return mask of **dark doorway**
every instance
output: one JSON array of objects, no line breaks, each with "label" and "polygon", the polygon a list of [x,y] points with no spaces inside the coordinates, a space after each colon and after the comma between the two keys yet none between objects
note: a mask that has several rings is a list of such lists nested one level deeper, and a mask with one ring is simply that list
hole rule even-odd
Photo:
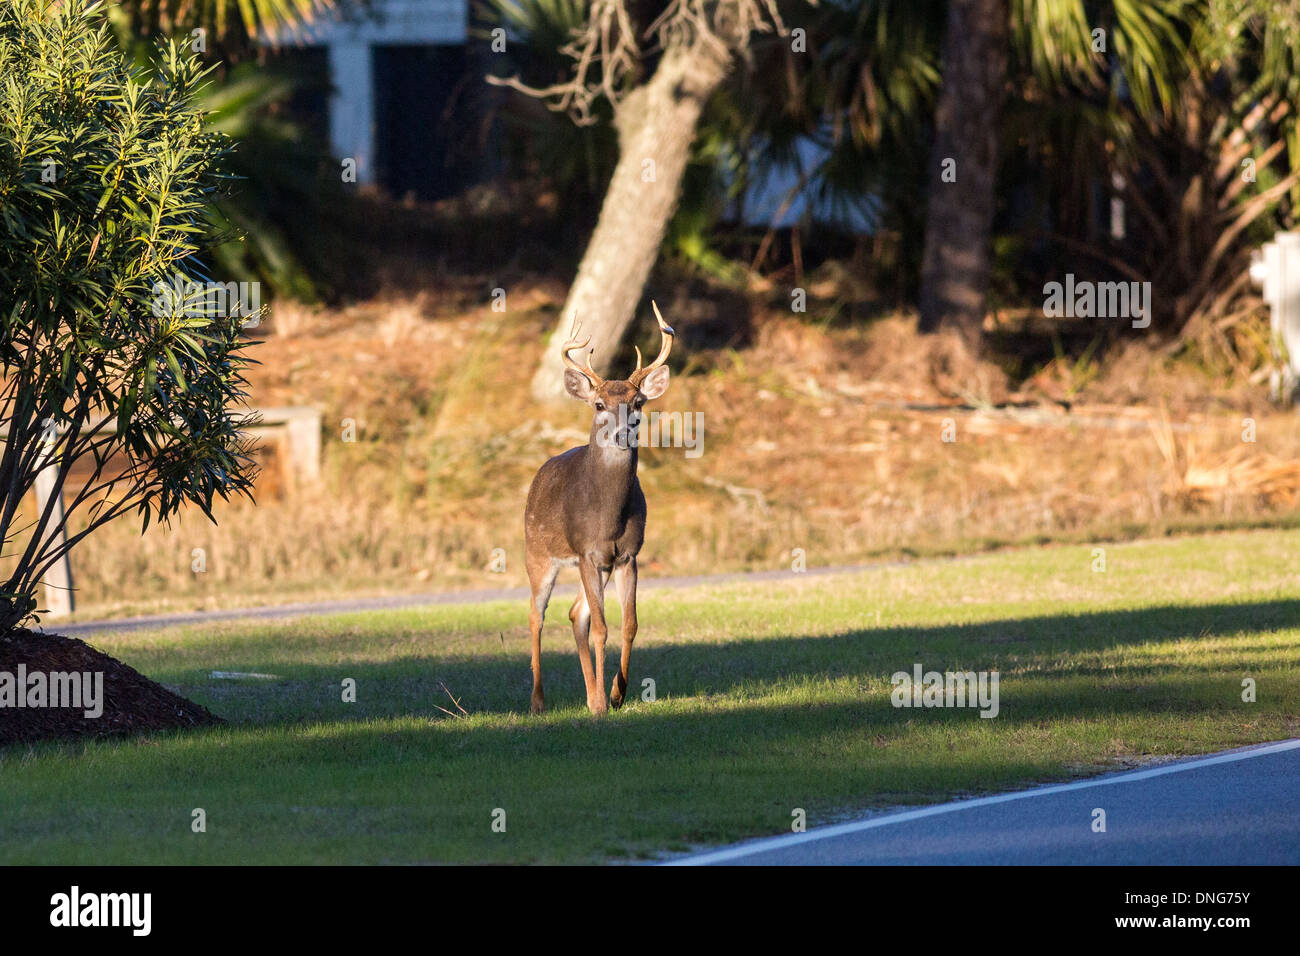
[{"label": "dark doorway", "polygon": [[481,149],[473,147],[476,139],[466,106],[469,62],[464,46],[377,46],[372,49],[374,75],[376,180],[398,197],[409,193],[422,200],[436,200],[455,195],[483,177],[484,161]]}]

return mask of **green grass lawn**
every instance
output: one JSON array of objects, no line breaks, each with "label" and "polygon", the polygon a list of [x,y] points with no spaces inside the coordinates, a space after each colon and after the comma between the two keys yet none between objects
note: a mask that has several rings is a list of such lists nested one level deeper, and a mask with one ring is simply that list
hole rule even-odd
[{"label": "green grass lawn", "polygon": [[[1094,572],[1091,546],[1038,549],[840,575],[642,594],[640,635],[633,656],[633,690],[652,677],[658,700],[633,702],[601,721],[588,717],[564,601],[555,600],[544,642],[548,714],[530,718],[526,613],[522,602],[333,616],[281,622],[244,621],[106,637],[94,644],[227,718],[226,728],[121,741],[0,749],[0,863],[578,862],[625,859],[789,831],[793,809],[803,808],[812,827],[856,810],[936,800],[1129,766],[1148,758],[1206,751],[1300,734],[1300,531],[1266,531],[1107,546],[1105,573]],[[919,663],[927,670],[998,670],[1000,715],[983,720],[975,709],[894,709],[890,675]],[[276,681],[214,681],[212,670],[271,673]],[[437,708],[452,707],[444,683],[471,715],[453,720]],[[1241,701],[1244,677],[1257,681],[1257,703]],[[206,811],[207,832],[190,832],[193,809]],[[341,701],[344,678],[357,681],[357,703]],[[505,833],[491,828],[495,809],[505,810]]]}]

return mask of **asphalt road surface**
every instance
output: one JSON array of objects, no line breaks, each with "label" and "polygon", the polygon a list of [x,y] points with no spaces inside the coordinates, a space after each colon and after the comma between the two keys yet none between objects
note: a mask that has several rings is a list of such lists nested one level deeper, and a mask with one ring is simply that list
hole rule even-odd
[{"label": "asphalt road surface", "polygon": [[[855,864],[1048,865],[1223,865],[1300,864],[1300,738],[1176,761],[1140,770],[1109,774],[1085,780],[901,811],[761,840],[672,860],[667,865],[851,865]],[[1093,832],[1094,810],[1105,810],[1105,832]]]}]

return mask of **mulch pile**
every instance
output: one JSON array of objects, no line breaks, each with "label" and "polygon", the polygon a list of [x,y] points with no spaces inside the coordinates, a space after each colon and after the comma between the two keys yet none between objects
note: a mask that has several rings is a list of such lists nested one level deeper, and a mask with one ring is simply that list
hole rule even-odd
[{"label": "mulch pile", "polygon": [[95,719],[85,718],[83,708],[39,707],[0,706],[0,746],[43,740],[116,736],[151,731],[190,728],[223,723],[205,708],[178,695],[78,639],[22,629],[0,637],[0,673],[8,672],[17,680],[19,664],[25,665],[26,672],[103,673],[102,714]]}]

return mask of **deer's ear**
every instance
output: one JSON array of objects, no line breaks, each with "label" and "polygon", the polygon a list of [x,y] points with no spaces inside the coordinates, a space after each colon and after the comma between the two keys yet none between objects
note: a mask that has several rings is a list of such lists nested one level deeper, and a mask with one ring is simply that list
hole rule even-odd
[{"label": "deer's ear", "polygon": [[670,371],[667,365],[662,365],[650,372],[640,386],[640,390],[645,396],[647,400],[653,400],[662,396],[666,391],[669,383]]},{"label": "deer's ear", "polygon": [[586,376],[575,370],[567,369],[564,375],[564,382],[567,393],[574,398],[588,403],[594,395],[594,389]]}]

